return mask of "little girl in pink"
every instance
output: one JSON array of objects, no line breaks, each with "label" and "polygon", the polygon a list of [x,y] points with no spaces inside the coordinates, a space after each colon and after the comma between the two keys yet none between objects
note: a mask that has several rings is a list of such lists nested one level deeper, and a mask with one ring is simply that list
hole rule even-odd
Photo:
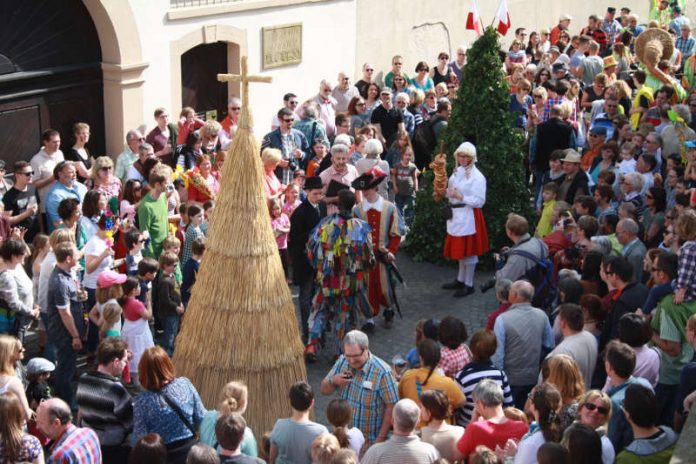
[{"label": "little girl in pink", "polygon": [[286,279],[288,279],[289,256],[288,255],[288,236],[290,229],[290,221],[288,215],[282,212],[281,201],[277,198],[269,200],[269,210],[271,218],[271,224],[278,247]]},{"label": "little girl in pink", "polygon": [[291,217],[295,209],[301,204],[301,200],[299,199],[300,189],[299,185],[295,183],[291,183],[286,189],[285,194],[285,202],[282,208],[282,212],[289,217]]},{"label": "little girl in pink", "polygon": [[152,317],[152,311],[147,308],[138,298],[140,294],[140,284],[138,278],[130,275],[122,285],[123,296],[120,302],[123,309],[124,321],[121,331],[121,338],[128,343],[129,351],[133,354],[129,362],[131,377],[134,384],[138,385],[138,364],[144,351],[148,348],[154,346],[153,338],[149,326],[148,322]]}]

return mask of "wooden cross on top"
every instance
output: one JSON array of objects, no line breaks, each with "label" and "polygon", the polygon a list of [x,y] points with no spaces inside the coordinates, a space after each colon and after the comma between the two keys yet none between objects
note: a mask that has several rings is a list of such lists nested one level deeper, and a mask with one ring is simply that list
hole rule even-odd
[{"label": "wooden cross on top", "polygon": [[268,76],[249,76],[248,73],[247,57],[243,56],[241,59],[241,75],[231,74],[217,74],[217,80],[221,82],[241,82],[242,86],[242,106],[248,106],[248,90],[249,82],[257,82],[272,83],[272,77]]}]

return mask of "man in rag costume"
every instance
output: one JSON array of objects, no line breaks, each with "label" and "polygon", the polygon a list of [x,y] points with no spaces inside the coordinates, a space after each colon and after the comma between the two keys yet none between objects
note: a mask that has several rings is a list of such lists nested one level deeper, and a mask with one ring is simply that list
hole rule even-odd
[{"label": "man in rag costume", "polygon": [[316,279],[318,290],[313,302],[313,309],[308,323],[310,332],[309,341],[305,350],[305,358],[310,362],[315,360],[327,322],[331,320],[332,324],[336,354],[341,354],[341,342],[345,334],[356,325],[360,317],[371,318],[372,314],[367,298],[368,269],[374,265],[375,259],[369,225],[364,220],[352,218],[352,209],[355,204],[355,194],[348,189],[338,191],[338,205],[339,211],[324,218],[312,232],[307,243],[307,252],[309,260],[316,272]]}]

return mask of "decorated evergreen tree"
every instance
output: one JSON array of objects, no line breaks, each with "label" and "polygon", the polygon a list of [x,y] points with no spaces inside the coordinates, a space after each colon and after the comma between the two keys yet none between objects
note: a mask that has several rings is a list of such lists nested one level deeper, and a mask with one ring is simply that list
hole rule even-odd
[{"label": "decorated evergreen tree", "polygon": [[[444,144],[444,152],[448,154],[447,165],[450,175],[456,162],[451,155],[458,146],[466,140],[476,144],[478,161],[477,166],[487,179],[487,200],[483,210],[488,229],[491,250],[497,250],[508,243],[504,226],[508,212],[514,212],[531,217],[530,193],[526,184],[523,163],[523,134],[514,127],[514,114],[509,111],[510,99],[510,87],[506,80],[499,54],[500,47],[497,31],[490,26],[467,52],[468,61],[462,72],[462,80],[448,125],[440,139]],[[417,194],[415,217],[404,247],[414,259],[435,262],[443,262],[442,252],[446,233],[445,221],[442,214],[443,205],[448,199],[437,202],[433,199],[433,171],[428,171],[424,174],[423,187]]]}]

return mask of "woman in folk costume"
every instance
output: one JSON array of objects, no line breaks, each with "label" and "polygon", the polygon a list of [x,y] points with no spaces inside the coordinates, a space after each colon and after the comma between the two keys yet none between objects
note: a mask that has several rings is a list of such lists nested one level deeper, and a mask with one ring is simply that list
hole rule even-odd
[{"label": "woman in folk costume", "polygon": [[473,283],[476,264],[479,256],[486,253],[489,249],[487,230],[484,218],[481,210],[486,200],[486,180],[482,173],[475,167],[476,157],[476,147],[468,142],[464,142],[456,150],[454,154],[458,165],[449,179],[446,195],[449,200],[452,211],[452,218],[447,221],[447,235],[443,252],[445,257],[459,261],[459,270],[457,278],[452,282],[443,285],[442,289],[455,289],[454,297],[463,297],[474,293]]},{"label": "woman in folk costume", "polygon": [[[394,306],[396,302],[395,290],[396,280],[391,268],[405,231],[403,220],[394,204],[384,199],[379,193],[380,184],[387,178],[387,174],[378,167],[373,168],[352,181],[352,188],[363,192],[363,201],[353,208],[353,216],[367,222],[371,229],[372,240],[378,265],[371,269],[369,274],[368,299],[373,316],[379,315],[380,307],[385,306],[384,316],[387,327],[391,326],[394,316]],[[362,327],[363,331],[369,333],[373,331],[375,324],[371,316]]]},{"label": "woman in folk costume", "polygon": [[352,209],[355,204],[355,194],[347,189],[338,191],[338,205],[339,211],[322,219],[312,232],[307,243],[307,254],[313,269],[316,269],[316,279],[318,291],[314,298],[312,311],[308,323],[310,333],[308,343],[304,353],[307,360],[311,362],[315,360],[327,320],[333,320],[332,324],[336,353],[341,354],[341,342],[349,324],[355,326],[359,317],[370,318],[372,314],[367,298],[368,269],[375,263],[370,229],[366,222],[352,217]]}]

